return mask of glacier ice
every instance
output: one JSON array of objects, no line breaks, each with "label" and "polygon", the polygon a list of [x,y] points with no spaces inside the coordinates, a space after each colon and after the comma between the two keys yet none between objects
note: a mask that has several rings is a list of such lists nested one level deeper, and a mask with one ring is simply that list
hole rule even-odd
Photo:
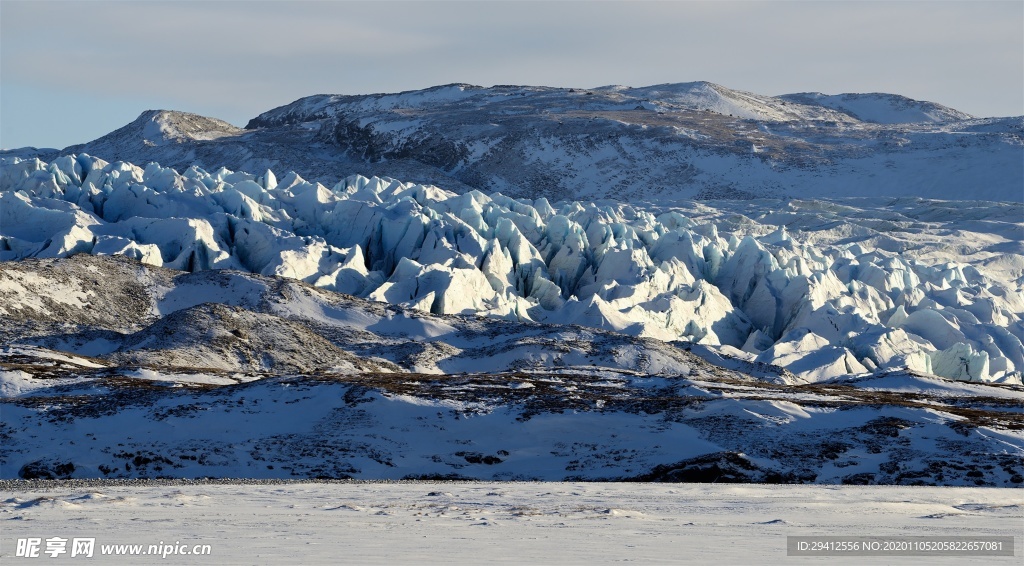
[{"label": "glacier ice", "polygon": [[[689,341],[754,361],[780,365],[810,381],[903,367],[960,380],[1019,382],[1024,364],[1024,260],[1018,252],[973,255],[968,263],[919,238],[930,229],[938,240],[955,234],[927,219],[935,203],[921,199],[902,203],[906,214],[892,212],[891,203],[799,201],[752,221],[751,204],[696,203],[688,209],[638,203],[533,201],[474,191],[461,194],[386,178],[351,176],[331,187],[267,170],[257,175],[220,168],[212,173],[195,166],[181,173],[152,162],[145,167],[78,154],[59,157],[50,163],[4,157],[0,174],[0,261],[79,254],[124,255],[149,264],[184,270],[233,269],[294,278],[323,288],[440,314],[476,314],[518,320],[584,325],[668,341]],[[1021,227],[1019,204],[992,210],[1008,220],[987,238],[1010,242]],[[859,206],[875,206],[889,219],[855,222]],[[966,213],[963,231],[994,222]]]}]

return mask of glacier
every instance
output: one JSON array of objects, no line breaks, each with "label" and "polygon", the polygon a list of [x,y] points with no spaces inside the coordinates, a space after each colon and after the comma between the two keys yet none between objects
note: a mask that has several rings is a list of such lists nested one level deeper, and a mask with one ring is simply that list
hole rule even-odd
[{"label": "glacier", "polygon": [[75,153],[50,160],[3,157],[0,166],[0,261],[88,254],[126,256],[148,264],[188,271],[231,269],[296,279],[325,289],[437,314],[472,314],[511,320],[578,325],[690,345],[710,358],[780,365],[806,383],[904,368],[957,380],[1019,384],[1024,366],[1024,237],[1024,217],[1019,203],[876,198],[715,201],[663,204],[601,200],[590,202],[525,199],[474,190],[460,193],[386,177],[350,176],[330,187],[291,172],[279,176],[269,169],[255,173],[192,166],[182,172],[152,162],[144,167]]}]

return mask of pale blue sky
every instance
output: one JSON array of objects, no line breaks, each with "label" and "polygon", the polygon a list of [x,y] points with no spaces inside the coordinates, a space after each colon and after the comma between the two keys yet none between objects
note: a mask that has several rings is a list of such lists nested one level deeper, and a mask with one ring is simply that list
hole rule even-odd
[{"label": "pale blue sky", "polygon": [[521,2],[356,2],[40,1],[0,0],[0,147],[61,147],[94,139],[133,120],[143,110],[157,108],[183,110],[220,118],[241,126],[261,112],[313,93],[355,94],[409,90],[453,82],[588,87],[615,84],[634,86],[702,80],[767,95],[806,91],[838,92],[891,92],[944,104],[980,116],[1024,115],[1024,2]]}]

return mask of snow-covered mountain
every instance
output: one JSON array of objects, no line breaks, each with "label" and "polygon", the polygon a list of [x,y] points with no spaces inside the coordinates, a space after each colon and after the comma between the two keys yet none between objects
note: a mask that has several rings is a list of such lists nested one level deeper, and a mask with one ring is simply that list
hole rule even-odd
[{"label": "snow-covered mountain", "polygon": [[798,93],[778,97],[784,100],[801,104],[829,108],[861,121],[879,124],[923,123],[943,124],[973,119],[970,115],[936,103],[914,100],[903,96],[883,93],[826,95],[822,93]]},{"label": "snow-covered mountain", "polygon": [[[690,203],[689,207],[642,207],[602,200],[596,203],[532,201],[473,191],[460,195],[434,187],[355,175],[329,189],[290,172],[279,180],[269,169],[259,176],[223,169],[210,173],[194,167],[181,174],[153,163],[144,168],[83,155],[62,157],[52,162],[8,160],[0,184],[0,260],[70,256],[76,253],[128,256],[153,265],[189,271],[232,269],[297,279],[323,288],[436,314],[475,314],[521,322],[575,324],[668,341],[686,340],[747,361],[782,365],[807,382],[905,367],[959,380],[1020,382],[1024,361],[1024,256],[1020,235],[1023,223],[1020,204],[907,200],[790,201],[783,209],[764,201]],[[23,290],[15,277],[0,287],[9,302],[0,311],[9,313],[34,292]]]},{"label": "snow-covered mountain", "polygon": [[[0,324],[7,346],[0,350],[0,476],[5,478],[116,477],[295,477],[534,479],[624,479],[660,481],[978,485],[1015,486],[1024,482],[1023,387],[958,382],[902,371],[801,386],[783,369],[733,360],[734,370],[710,364],[683,345],[583,328],[426,313],[325,291],[291,279],[225,271],[178,272],[122,258],[79,255],[65,259],[0,263],[0,283],[6,293]],[[12,305],[11,289],[30,299]]]},{"label": "snow-covered mountain", "polygon": [[307,97],[255,117],[242,131],[218,120],[178,112],[150,110],[125,127],[89,143],[51,151],[17,150],[7,155],[50,160],[61,154],[86,153],[111,161],[156,162],[182,170],[194,165],[209,169],[297,171],[303,177],[329,186],[350,175],[385,176],[440,186],[459,193],[474,189],[517,197],[579,200],[610,199],[680,203],[693,198],[904,196],[957,200],[965,198],[1018,202],[1024,201],[1024,117],[978,119],[941,105],[888,94],[796,94],[774,97],[733,90],[704,82],[634,88],[613,86],[591,89],[509,86],[484,87],[456,84],[403,93],[353,96],[323,95]]}]

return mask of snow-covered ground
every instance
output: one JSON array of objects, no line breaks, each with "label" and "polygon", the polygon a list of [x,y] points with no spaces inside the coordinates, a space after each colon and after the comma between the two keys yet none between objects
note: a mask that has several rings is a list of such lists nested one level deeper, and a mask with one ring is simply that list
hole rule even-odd
[{"label": "snow-covered ground", "polygon": [[[901,369],[810,382],[777,366],[744,360],[698,344],[633,337],[605,330],[462,315],[440,315],[331,292],[291,279],[215,270],[184,272],[150,266],[123,257],[80,254],[69,258],[0,263],[0,280],[8,291],[0,326],[0,414],[0,475],[30,478],[220,477],[392,479],[454,477],[487,480],[641,479],[675,481],[1020,486],[1024,480],[1024,388],[1018,385],[952,380]],[[39,300],[18,303],[19,295]]]},{"label": "snow-covered ground", "polygon": [[[711,484],[505,483],[404,482],[400,483],[286,483],[282,484],[30,486],[0,483],[0,559],[6,563],[33,561],[15,557],[17,538],[95,537],[94,563],[117,564],[165,563],[170,564],[479,564],[483,563],[530,564],[691,563],[748,564],[831,563],[854,564],[1018,564],[1022,553],[1021,525],[1024,520],[1024,493],[1020,490],[973,488],[731,485]],[[918,536],[1015,536],[1016,557],[866,557],[828,558],[786,557],[786,537],[812,535],[897,537]],[[103,545],[160,545],[211,545],[209,556],[99,556]],[[62,562],[89,561],[63,555]],[[43,553],[36,561],[54,561]]]}]

